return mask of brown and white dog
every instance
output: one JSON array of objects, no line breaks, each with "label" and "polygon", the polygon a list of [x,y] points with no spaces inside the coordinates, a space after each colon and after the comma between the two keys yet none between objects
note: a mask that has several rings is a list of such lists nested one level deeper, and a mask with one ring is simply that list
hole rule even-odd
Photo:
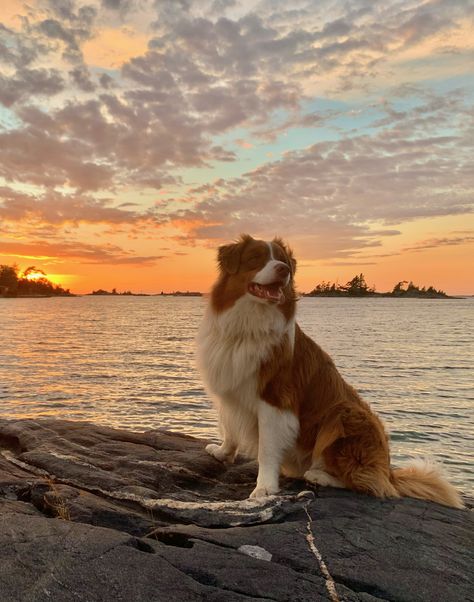
[{"label": "brown and white dog", "polygon": [[210,444],[205,450],[220,461],[232,462],[238,452],[257,459],[259,466],[256,487],[249,496],[258,498],[278,492],[280,469],[288,476],[303,477],[309,482],[325,486],[343,487],[381,497],[412,496],[459,508],[463,507],[459,494],[442,476],[438,467],[426,461],[415,461],[405,468],[391,469],[388,438],[381,421],[353,388],[343,380],[330,357],[313,341],[302,332],[295,320],[296,296],[294,286],[295,261],[292,252],[279,237],[268,243],[243,234],[238,242],[220,247],[218,252],[219,276],[212,290],[209,306],[198,336],[198,363],[208,390],[217,406],[222,437],[222,445]]}]

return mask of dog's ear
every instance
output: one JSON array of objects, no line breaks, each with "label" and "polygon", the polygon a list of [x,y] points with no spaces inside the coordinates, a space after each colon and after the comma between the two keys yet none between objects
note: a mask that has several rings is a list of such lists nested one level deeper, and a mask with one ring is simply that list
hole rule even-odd
[{"label": "dog's ear", "polygon": [[287,247],[286,251],[290,262],[292,273],[292,275],[294,275],[296,271],[297,263],[296,259],[295,259],[291,248]]},{"label": "dog's ear", "polygon": [[280,246],[283,250],[288,258],[290,264],[291,270],[292,275],[294,275],[296,270],[297,263],[294,257],[292,249],[287,245],[285,243],[280,237],[275,237],[272,242]]},{"label": "dog's ear", "polygon": [[217,259],[220,270],[225,273],[232,274],[236,274],[239,270],[243,250],[249,241],[253,240],[251,236],[247,235],[241,235],[239,242],[229,244],[219,247]]},{"label": "dog's ear", "polygon": [[221,271],[231,274],[235,274],[238,272],[240,264],[241,248],[240,243],[233,243],[219,247],[218,252],[218,264]]},{"label": "dog's ear", "polygon": [[237,274],[240,266],[240,259],[245,246],[251,237],[245,234],[241,236],[239,242],[232,243],[229,245],[222,245],[217,252],[217,261],[220,271],[229,274]]}]

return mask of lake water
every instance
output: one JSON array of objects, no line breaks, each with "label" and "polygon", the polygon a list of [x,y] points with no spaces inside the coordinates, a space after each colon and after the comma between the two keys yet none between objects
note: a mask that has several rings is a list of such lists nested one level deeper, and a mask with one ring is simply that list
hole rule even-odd
[{"label": "lake water", "polygon": [[[217,438],[215,414],[203,389],[194,365],[195,337],[204,309],[205,299],[196,297],[124,297],[0,299],[0,416],[11,418],[59,417],[64,419],[83,420],[140,431],[162,427],[198,436]],[[298,320],[303,329],[331,354],[344,377],[357,388],[384,420],[391,434],[393,464],[399,464],[411,456],[430,455],[442,461],[453,482],[472,495],[474,488],[472,465],[474,448],[473,376],[474,300],[360,299],[304,298],[298,304]]]}]

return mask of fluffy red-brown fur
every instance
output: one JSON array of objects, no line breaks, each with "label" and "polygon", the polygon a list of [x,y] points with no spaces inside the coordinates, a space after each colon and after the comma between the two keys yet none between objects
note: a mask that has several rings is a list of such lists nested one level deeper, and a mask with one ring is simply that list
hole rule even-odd
[{"label": "fluffy red-brown fur", "polygon": [[[291,411],[299,418],[300,430],[295,452],[285,468],[287,473],[301,477],[314,460],[322,459],[327,473],[339,480],[346,488],[380,497],[408,496],[435,501],[450,506],[463,507],[459,494],[436,470],[429,466],[414,466],[391,470],[388,436],[381,421],[354,389],[343,380],[330,357],[296,325],[293,343],[286,334],[273,352],[260,366],[259,381],[259,393],[262,399],[273,406]],[[218,256],[220,275],[212,291],[211,300],[214,310],[219,313],[229,308],[245,293],[254,276],[265,264],[269,257],[268,244],[244,234],[238,243],[221,247]],[[285,302],[277,308],[289,320],[294,317],[296,296],[292,277],[285,291]],[[296,265],[292,252],[280,239],[274,239],[275,258],[288,264],[293,276]]]}]

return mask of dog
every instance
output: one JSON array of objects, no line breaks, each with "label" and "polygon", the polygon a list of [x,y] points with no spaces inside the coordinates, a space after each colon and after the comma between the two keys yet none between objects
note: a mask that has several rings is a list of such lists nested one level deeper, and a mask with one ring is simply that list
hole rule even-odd
[{"label": "dog", "polygon": [[435,501],[441,504],[461,508],[463,504],[456,490],[443,476],[440,467],[425,460],[416,460],[406,467],[391,468],[388,436],[381,421],[354,389],[342,378],[330,356],[302,331],[295,319],[297,297],[294,282],[296,263],[291,249],[278,237],[267,243],[243,234],[238,241],[219,247],[217,256],[219,275],[211,291],[208,307],[197,337],[198,365],[206,387],[217,408],[222,439],[222,444],[207,444],[206,451],[220,462],[234,462],[237,452],[258,460],[257,483],[249,498],[260,498],[278,493],[280,472],[322,486],[341,487],[383,498],[406,496]]}]

